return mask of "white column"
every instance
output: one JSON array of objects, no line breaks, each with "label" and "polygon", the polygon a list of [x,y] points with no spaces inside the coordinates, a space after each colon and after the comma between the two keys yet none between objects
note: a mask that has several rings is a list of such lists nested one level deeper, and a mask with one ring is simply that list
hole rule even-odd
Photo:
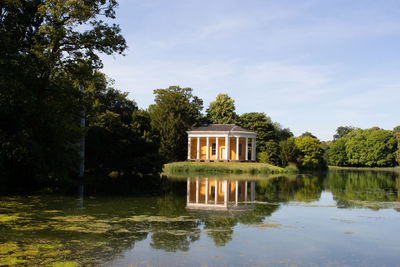
[{"label": "white column", "polygon": [[245,140],[245,160],[248,161],[248,137],[246,137]]},{"label": "white column", "polygon": [[208,178],[206,178],[206,182],[205,197],[205,204],[208,204],[208,184],[209,186],[208,182]]},{"label": "white column", "polygon": [[190,160],[191,156],[191,139],[192,138],[188,137],[188,155],[187,159]]},{"label": "white column", "polygon": [[229,193],[228,188],[229,190],[229,184],[227,180],[225,182],[224,180],[225,186],[225,190],[224,201],[224,205],[227,206],[229,201]]},{"label": "white column", "polygon": [[190,203],[190,180],[188,177],[187,182],[187,203]]},{"label": "white column", "polygon": [[235,187],[235,204],[237,207],[238,203],[238,192],[239,192],[238,188],[239,184],[237,180],[236,182]]},{"label": "white column", "polygon": [[199,200],[199,181],[197,177],[196,179],[196,204],[198,204]]},{"label": "white column", "polygon": [[251,160],[254,161],[256,160],[256,146],[255,142],[256,144],[256,139],[254,138],[252,138],[252,145],[251,156]]},{"label": "white column", "polygon": [[197,137],[197,160],[201,159],[200,158],[200,139],[201,138]]},{"label": "white column", "polygon": [[207,148],[206,153],[206,160],[209,160],[209,137],[207,137],[206,140],[206,150]]},{"label": "white column", "polygon": [[219,158],[219,139],[220,138],[216,137],[216,160],[220,159]]},{"label": "white column", "polygon": [[236,160],[239,160],[239,137],[236,137]]},{"label": "white column", "polygon": [[218,196],[218,181],[219,180],[215,179],[215,204],[217,204]]},{"label": "white column", "polygon": [[228,160],[229,160],[230,156],[230,143],[229,136],[226,136],[225,139],[225,151],[226,149],[225,153],[226,151],[225,159]]},{"label": "white column", "polygon": [[253,182],[255,181],[251,182],[251,201],[254,201],[255,199],[255,182]]},{"label": "white column", "polygon": [[247,198],[248,192],[247,193],[248,189],[248,183],[249,182],[245,181],[245,202],[247,202]]}]

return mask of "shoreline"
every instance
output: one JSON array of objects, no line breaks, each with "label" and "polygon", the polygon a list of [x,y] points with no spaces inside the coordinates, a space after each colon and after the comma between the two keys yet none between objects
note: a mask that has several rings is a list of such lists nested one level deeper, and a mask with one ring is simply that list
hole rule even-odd
[{"label": "shoreline", "polygon": [[293,167],[289,167],[283,168],[266,163],[242,162],[194,162],[185,161],[181,162],[177,162],[169,163],[164,165],[163,174],[187,174],[192,173],[233,174],[249,174],[253,175],[262,174],[279,174],[298,173],[297,168]]},{"label": "shoreline", "polygon": [[387,171],[396,172],[400,172],[400,166],[392,167],[348,167],[332,166],[328,166],[328,170],[340,170],[359,171]]}]

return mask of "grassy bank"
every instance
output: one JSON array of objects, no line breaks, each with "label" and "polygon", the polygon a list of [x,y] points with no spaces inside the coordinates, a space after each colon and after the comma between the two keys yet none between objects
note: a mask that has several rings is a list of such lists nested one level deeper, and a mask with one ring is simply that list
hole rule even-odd
[{"label": "grassy bank", "polygon": [[346,167],[332,166],[328,166],[329,170],[349,170],[358,171],[356,170],[363,171],[387,171],[396,172],[400,172],[400,168],[399,166],[395,167]]},{"label": "grassy bank", "polygon": [[192,173],[223,174],[249,174],[253,175],[262,174],[272,174],[289,173],[293,173],[297,172],[297,169],[293,167],[281,168],[270,164],[264,163],[237,162],[236,162],[175,162],[164,165],[164,173],[168,175],[169,174],[188,174]]}]

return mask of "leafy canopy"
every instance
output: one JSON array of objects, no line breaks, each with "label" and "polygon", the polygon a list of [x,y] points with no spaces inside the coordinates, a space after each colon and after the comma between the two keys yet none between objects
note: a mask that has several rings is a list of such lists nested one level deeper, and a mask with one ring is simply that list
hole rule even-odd
[{"label": "leafy canopy", "polygon": [[215,101],[210,103],[209,107],[206,111],[207,115],[207,118],[210,123],[217,124],[234,124],[238,121],[238,116],[235,111],[235,106],[234,102],[236,102],[226,94],[218,94]]},{"label": "leafy canopy", "polygon": [[187,156],[187,136],[186,131],[200,124],[202,120],[201,111],[203,108],[203,102],[199,97],[192,95],[192,88],[181,88],[178,86],[171,86],[166,89],[160,89],[154,90],[155,98],[155,103],[149,107],[149,112],[151,120],[151,127],[158,133],[160,142],[160,153],[170,161],[184,160]]},{"label": "leafy canopy", "polygon": [[0,3],[0,88],[0,120],[2,124],[0,128],[0,168],[1,178],[15,185],[37,186],[54,183],[70,177],[77,165],[78,157],[76,144],[82,134],[79,125],[82,104],[77,80],[86,78],[102,66],[98,53],[110,54],[123,52],[127,45],[120,32],[119,25],[109,25],[101,19],[112,20],[115,16],[116,0],[70,0],[66,1],[56,0],[7,0]]}]

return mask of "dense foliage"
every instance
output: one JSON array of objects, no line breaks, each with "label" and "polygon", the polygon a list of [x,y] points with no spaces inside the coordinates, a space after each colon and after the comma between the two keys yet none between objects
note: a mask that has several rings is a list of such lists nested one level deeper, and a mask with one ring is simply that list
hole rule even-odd
[{"label": "dense foliage", "polygon": [[[127,94],[122,93],[109,87],[103,74],[97,71],[103,66],[98,54],[102,53],[106,54],[123,53],[127,45],[120,32],[119,25],[109,25],[101,19],[114,19],[117,4],[116,0],[69,1],[47,0],[17,1],[1,1],[0,10],[0,143],[0,181],[2,186],[35,189],[49,188],[56,189],[72,181],[78,172],[79,162],[79,141],[82,135],[86,134],[86,172],[100,178],[114,172],[121,174],[154,173],[160,171],[162,165],[158,153],[158,145],[151,133],[150,119],[147,113],[138,109],[135,103],[127,98]],[[87,128],[82,132],[80,121],[84,106],[87,114]],[[86,86],[85,103],[79,88],[80,82]]]},{"label": "dense foliage", "polygon": [[233,124],[237,123],[238,119],[238,116],[235,111],[235,107],[234,103],[235,101],[226,94],[218,94],[216,99],[215,101],[210,103],[209,108],[206,110],[207,114],[207,119],[210,123],[217,124]]},{"label": "dense foliage", "polygon": [[203,107],[203,102],[199,97],[192,95],[192,88],[181,88],[178,86],[171,86],[166,89],[160,89],[154,90],[155,98],[155,103],[149,107],[149,111],[152,127],[158,134],[160,142],[160,153],[169,161],[174,161],[185,160],[187,157],[187,136],[186,131],[195,126],[199,126],[202,121],[201,111]]},{"label": "dense foliage", "polygon": [[299,152],[300,157],[298,161],[301,167],[308,169],[318,169],[325,168],[326,164],[323,158],[323,151],[321,146],[321,142],[316,138],[307,135],[305,136],[301,136],[295,139],[295,143],[300,153]]},{"label": "dense foliage", "polygon": [[145,111],[138,109],[135,102],[127,98],[127,94],[109,87],[107,82],[103,74],[97,72],[93,82],[88,83],[85,97],[87,105],[86,163],[87,173],[95,177],[103,177],[108,175],[113,172],[120,175],[125,175],[155,173],[161,171],[163,161],[158,152],[158,142],[151,129],[149,114]]},{"label": "dense foliage", "polygon": [[328,151],[329,157],[329,163],[336,166],[375,167],[391,167],[396,165],[396,157],[398,142],[393,131],[380,129],[380,128],[375,127],[368,129],[359,129],[353,130],[345,136],[335,140],[330,147]]},{"label": "dense foliage", "polygon": [[287,166],[281,164],[280,155],[280,141],[285,140],[294,135],[287,129],[281,129],[280,125],[276,123],[272,122],[271,118],[264,113],[252,112],[242,114],[239,118],[238,124],[246,129],[253,131],[257,134],[256,140],[257,142],[257,148],[258,156],[261,162],[266,162],[278,165]]}]

